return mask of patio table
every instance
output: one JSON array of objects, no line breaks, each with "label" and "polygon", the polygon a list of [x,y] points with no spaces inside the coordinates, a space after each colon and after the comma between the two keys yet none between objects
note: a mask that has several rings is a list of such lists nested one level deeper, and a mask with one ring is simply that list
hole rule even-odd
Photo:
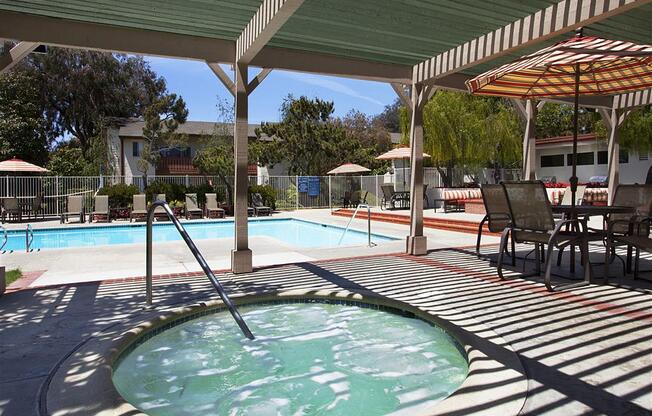
[{"label": "patio table", "polygon": [[[618,206],[603,206],[581,205],[577,205],[574,207],[571,205],[557,205],[552,207],[553,213],[562,214],[565,218],[572,219],[580,217],[602,216],[605,221],[608,215],[613,214],[625,214],[630,213],[634,214],[636,211],[634,207]],[[575,247],[570,245],[570,271],[574,273],[575,267]],[[585,238],[588,238],[588,228],[585,223],[584,231]],[[576,228],[575,232],[580,232],[582,231]],[[571,218],[572,215],[575,218]]]}]

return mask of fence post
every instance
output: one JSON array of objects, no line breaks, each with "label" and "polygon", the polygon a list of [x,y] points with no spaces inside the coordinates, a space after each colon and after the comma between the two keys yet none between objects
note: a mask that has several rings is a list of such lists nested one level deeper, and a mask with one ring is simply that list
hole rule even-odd
[{"label": "fence post", "polygon": [[296,193],[296,209],[298,212],[299,208],[299,184],[298,180],[299,176],[297,175],[295,175]]},{"label": "fence post", "polygon": [[187,189],[189,186],[189,175],[186,174],[185,177],[185,185]]},{"label": "fence post", "polygon": [[58,174],[55,178],[55,182],[56,196],[55,200],[56,206],[56,213],[57,217],[60,216],[60,208],[59,185],[59,178]]},{"label": "fence post", "polygon": [[329,208],[332,212],[332,194],[331,175],[329,175],[328,178],[328,194],[329,204]]},{"label": "fence post", "polygon": [[379,198],[379,175],[375,175],[375,193],[376,205],[380,205],[378,204]]},{"label": "fence post", "polygon": [[104,176],[101,174],[100,173],[99,180],[99,189],[100,189],[104,187]]}]

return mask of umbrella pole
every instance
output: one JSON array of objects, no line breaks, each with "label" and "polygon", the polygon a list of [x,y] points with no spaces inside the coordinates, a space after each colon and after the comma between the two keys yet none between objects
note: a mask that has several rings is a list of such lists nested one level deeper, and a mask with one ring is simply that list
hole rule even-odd
[{"label": "umbrella pole", "polygon": [[578,183],[577,172],[577,150],[578,128],[579,104],[580,69],[580,64],[575,64],[575,83],[574,106],[573,129],[572,163],[572,175],[570,179],[570,183],[572,196],[572,200],[571,204],[574,210],[576,203],[576,192]]}]

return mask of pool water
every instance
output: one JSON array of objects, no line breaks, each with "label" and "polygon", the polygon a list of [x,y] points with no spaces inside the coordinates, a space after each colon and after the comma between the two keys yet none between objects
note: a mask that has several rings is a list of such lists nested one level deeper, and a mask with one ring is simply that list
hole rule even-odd
[{"label": "pool water", "polygon": [[[65,248],[140,243],[146,243],[146,224],[132,224],[96,227],[68,227],[34,230],[34,241],[31,247],[37,249]],[[249,219],[249,236],[264,236],[271,237],[291,246],[305,248],[336,247],[344,231],[341,227],[331,226],[295,219],[279,219],[253,220]],[[182,223],[192,239],[234,238],[234,221],[229,221],[195,221]],[[182,239],[172,223],[154,223],[153,241],[175,241]],[[25,231],[9,231],[6,250],[25,251]],[[359,231],[349,230],[342,241],[341,245],[361,245],[367,243],[367,234]],[[378,243],[395,240],[392,238],[372,233],[372,241]]]},{"label": "pool water", "polygon": [[130,403],[150,415],[353,415],[418,414],[447,397],[461,385],[468,372],[467,360],[456,341],[441,329],[422,320],[365,307],[322,303],[286,303],[243,307],[240,311],[256,337],[252,342],[244,338],[228,312],[215,313],[182,323],[151,337],[123,356],[114,372],[113,381],[119,393]]}]

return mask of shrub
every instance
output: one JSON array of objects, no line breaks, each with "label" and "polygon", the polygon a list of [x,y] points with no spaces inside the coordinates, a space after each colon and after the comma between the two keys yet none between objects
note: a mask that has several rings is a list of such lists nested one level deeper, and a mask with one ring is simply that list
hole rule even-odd
[{"label": "shrub", "polygon": [[204,205],[206,202],[206,193],[217,193],[218,201],[222,200],[221,199],[220,192],[218,192],[209,184],[206,182],[196,186],[190,186],[187,190],[188,193],[197,193],[197,201],[199,205]]},{"label": "shrub", "polygon": [[147,200],[151,202],[155,199],[155,194],[165,194],[168,202],[175,200],[185,200],[185,186],[181,185],[175,185],[164,182],[156,181],[151,183],[146,187],[145,192],[147,196]]},{"label": "shrub", "polygon": [[108,195],[110,208],[124,208],[130,206],[133,201],[133,195],[138,194],[140,190],[134,185],[129,185],[123,183],[104,187],[99,190],[98,195]]},{"label": "shrub", "polygon": [[250,185],[249,188],[249,198],[251,201],[251,195],[255,193],[259,193],[263,200],[264,205],[276,210],[276,191],[272,186],[268,185]]}]

